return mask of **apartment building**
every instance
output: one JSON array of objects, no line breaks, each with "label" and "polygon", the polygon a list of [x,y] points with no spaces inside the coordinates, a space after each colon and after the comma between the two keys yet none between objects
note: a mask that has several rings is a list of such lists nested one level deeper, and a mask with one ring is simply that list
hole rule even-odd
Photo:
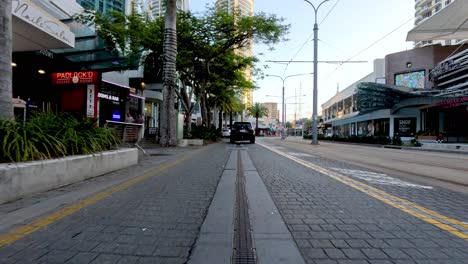
[{"label": "apartment building", "polygon": [[[419,0],[415,0],[415,26],[419,25],[449,5],[457,0]],[[435,44],[448,45],[454,45],[458,44],[464,40],[462,39],[444,39],[442,40],[428,40],[415,42],[415,47],[417,48]],[[463,0],[458,0],[459,1],[465,1]]]}]

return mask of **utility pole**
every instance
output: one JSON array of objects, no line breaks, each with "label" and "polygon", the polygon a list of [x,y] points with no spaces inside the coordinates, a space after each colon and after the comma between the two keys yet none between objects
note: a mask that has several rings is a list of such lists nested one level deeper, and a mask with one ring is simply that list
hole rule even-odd
[{"label": "utility pole", "polygon": [[320,3],[317,8],[308,0],[304,0],[312,6],[314,10],[315,15],[314,32],[314,76],[313,99],[313,117],[312,115],[313,123],[313,139],[312,144],[317,145],[318,143],[318,122],[317,118],[318,118],[317,106],[318,102],[317,98],[318,94],[318,38],[318,32],[317,13],[320,7],[326,2],[331,0],[325,0]]}]

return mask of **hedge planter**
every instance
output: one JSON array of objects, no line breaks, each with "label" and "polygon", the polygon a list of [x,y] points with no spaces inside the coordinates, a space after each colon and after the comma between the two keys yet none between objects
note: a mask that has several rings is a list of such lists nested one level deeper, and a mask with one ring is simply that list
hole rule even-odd
[{"label": "hedge planter", "polygon": [[204,145],[204,141],[201,139],[179,139],[178,142],[178,147],[196,146],[202,146]]},{"label": "hedge planter", "polygon": [[38,161],[0,164],[0,204],[17,199],[35,193],[42,192],[57,188],[108,173],[134,165],[138,163],[138,149],[122,149],[120,150],[108,151],[91,155],[68,156],[64,158]]}]

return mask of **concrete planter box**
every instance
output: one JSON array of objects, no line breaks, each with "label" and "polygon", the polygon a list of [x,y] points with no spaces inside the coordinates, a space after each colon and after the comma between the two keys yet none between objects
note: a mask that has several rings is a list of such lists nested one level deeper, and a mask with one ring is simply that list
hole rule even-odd
[{"label": "concrete planter box", "polygon": [[203,140],[201,139],[179,139],[178,142],[178,147],[196,146],[203,146],[204,144]]},{"label": "concrete planter box", "polygon": [[138,149],[123,149],[121,150],[109,151],[91,155],[87,155],[71,156],[58,159],[16,163],[10,163],[0,164],[0,204],[20,198],[30,194],[46,191],[98,176],[134,165],[138,163]]}]

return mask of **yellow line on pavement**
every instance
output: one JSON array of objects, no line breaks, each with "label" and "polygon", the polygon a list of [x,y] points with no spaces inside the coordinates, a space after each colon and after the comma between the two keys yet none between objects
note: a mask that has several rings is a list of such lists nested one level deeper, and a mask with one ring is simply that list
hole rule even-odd
[{"label": "yellow line on pavement", "polygon": [[463,228],[467,229],[467,225],[457,220],[445,216],[421,206],[401,198],[392,195],[374,187],[353,179],[347,176],[307,162],[265,145],[259,143],[257,144],[276,153],[292,160],[300,164],[316,171],[364,193],[389,205],[420,219],[441,229],[447,231],[460,238],[468,240],[468,235],[451,226],[429,217],[395,202],[389,199],[393,199],[407,206],[415,208],[440,219],[441,220],[457,225]]},{"label": "yellow line on pavement", "polygon": [[[367,185],[368,188],[373,190],[374,191],[390,197],[393,199],[397,200],[402,203],[406,204],[424,212],[440,219],[459,226],[464,228],[468,230],[468,224],[465,223],[458,220],[447,217],[441,214],[421,206],[412,202],[403,199],[385,192],[372,186]],[[298,147],[299,149],[307,151],[311,151],[310,149],[302,148],[303,147]],[[298,142],[291,142],[297,145],[301,144]],[[363,184],[365,184],[364,183],[357,181],[358,183]],[[355,180],[351,179],[349,179],[353,181]]]},{"label": "yellow line on pavement", "polygon": [[5,234],[0,235],[0,247],[2,247],[18,240],[34,232],[55,222],[80,210],[83,208],[96,203],[109,196],[115,193],[126,189],[136,184],[179,164],[190,157],[183,157],[183,158],[162,166],[137,177],[127,181],[113,188],[96,194],[90,197],[73,204],[41,218],[29,224],[17,228]]}]

